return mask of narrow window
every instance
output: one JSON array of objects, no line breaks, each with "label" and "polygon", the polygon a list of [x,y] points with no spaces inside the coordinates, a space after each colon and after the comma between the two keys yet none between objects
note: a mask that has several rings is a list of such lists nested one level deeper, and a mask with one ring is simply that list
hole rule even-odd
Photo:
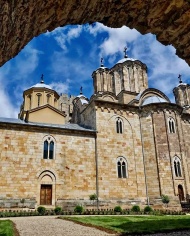
[{"label": "narrow window", "polygon": [[31,108],[31,95],[28,96],[29,100],[29,111]]},{"label": "narrow window", "polygon": [[117,164],[118,170],[118,178],[122,178],[121,166],[121,162],[119,160]]},{"label": "narrow window", "polygon": [[47,97],[47,104],[50,104],[50,101],[51,95],[48,94]]},{"label": "narrow window", "polygon": [[169,133],[175,133],[175,124],[174,119],[170,117],[168,120],[168,123]]},{"label": "narrow window", "polygon": [[118,134],[119,132],[119,125],[117,120],[116,122],[116,130]]},{"label": "narrow window", "polygon": [[44,154],[43,158],[46,159],[48,158],[48,141],[46,141],[48,140],[44,141]]},{"label": "narrow window", "polygon": [[175,160],[174,162],[174,168],[176,178],[178,175],[177,167],[176,162]]},{"label": "narrow window", "polygon": [[39,107],[41,104],[41,94],[37,94],[37,106]]},{"label": "narrow window", "polygon": [[174,172],[176,177],[182,177],[181,164],[181,162],[179,158],[178,157],[174,157],[173,166],[174,164]]},{"label": "narrow window", "polygon": [[54,139],[50,136],[47,137],[47,135],[44,141],[43,152],[43,159],[54,159],[55,153],[55,143]]},{"label": "narrow window", "polygon": [[49,145],[49,159],[53,159],[54,146],[54,142],[52,140]]},{"label": "narrow window", "polygon": [[122,163],[122,174],[123,178],[126,178],[126,165],[124,161]]},{"label": "narrow window", "polygon": [[121,119],[119,118],[117,118],[116,123],[116,132],[119,133],[123,133],[123,123]]},{"label": "narrow window", "polygon": [[181,166],[179,160],[177,163],[178,176],[181,177],[182,177],[181,172]]},{"label": "narrow window", "polygon": [[127,167],[126,169],[127,165],[126,167],[126,161],[123,157],[119,157],[119,160],[117,162],[117,170],[118,178],[127,178]]}]

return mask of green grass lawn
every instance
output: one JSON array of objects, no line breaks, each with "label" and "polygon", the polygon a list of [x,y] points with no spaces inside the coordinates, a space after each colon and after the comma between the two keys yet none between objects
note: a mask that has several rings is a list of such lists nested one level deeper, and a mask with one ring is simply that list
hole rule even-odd
[{"label": "green grass lawn", "polygon": [[8,220],[0,220],[0,236],[14,236],[14,226],[12,221]]},{"label": "green grass lawn", "polygon": [[89,225],[89,226],[102,227],[116,232],[123,233],[149,233],[164,232],[177,230],[190,229],[190,216],[89,216],[87,217],[62,217],[62,219],[66,219],[78,222]]}]

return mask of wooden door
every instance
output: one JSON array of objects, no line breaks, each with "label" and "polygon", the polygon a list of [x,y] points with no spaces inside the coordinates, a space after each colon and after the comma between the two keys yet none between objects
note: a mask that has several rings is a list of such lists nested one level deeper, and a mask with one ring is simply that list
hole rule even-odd
[{"label": "wooden door", "polygon": [[183,201],[184,201],[184,193],[182,185],[178,185],[178,193],[180,202]]},{"label": "wooden door", "polygon": [[52,205],[52,185],[41,185],[40,198],[40,205]]}]

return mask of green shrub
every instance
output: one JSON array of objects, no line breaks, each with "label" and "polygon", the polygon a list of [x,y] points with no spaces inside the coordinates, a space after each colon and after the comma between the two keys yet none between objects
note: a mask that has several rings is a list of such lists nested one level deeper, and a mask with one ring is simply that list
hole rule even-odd
[{"label": "green shrub", "polygon": [[62,208],[60,207],[55,207],[54,211],[56,215],[60,214],[62,210]]},{"label": "green shrub", "polygon": [[93,194],[89,196],[89,199],[95,201],[93,200],[97,200],[97,195],[95,194]]},{"label": "green shrub", "polygon": [[134,205],[131,209],[132,212],[140,212],[140,207],[138,205]]},{"label": "green shrub", "polygon": [[84,212],[84,208],[82,206],[78,205],[77,205],[74,210],[75,214],[76,213],[82,214]]},{"label": "green shrub", "polygon": [[164,204],[168,204],[169,202],[170,201],[168,196],[166,195],[162,195],[161,197],[162,201]]},{"label": "green shrub", "polygon": [[121,206],[115,206],[114,208],[114,212],[122,212],[122,210]]},{"label": "green shrub", "polygon": [[146,206],[144,209],[144,213],[149,213],[153,211],[153,210],[150,206]]},{"label": "green shrub", "polygon": [[44,215],[46,211],[46,208],[42,206],[39,206],[37,209],[37,210],[40,215]]}]

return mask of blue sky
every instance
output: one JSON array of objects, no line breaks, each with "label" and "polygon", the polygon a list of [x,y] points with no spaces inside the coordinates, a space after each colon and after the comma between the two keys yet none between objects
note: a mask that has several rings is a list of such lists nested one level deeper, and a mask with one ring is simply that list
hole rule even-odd
[{"label": "blue sky", "polygon": [[23,100],[22,94],[24,90],[39,82],[42,73],[43,74],[45,83],[50,85],[59,93],[66,93],[78,96],[81,85],[83,88],[83,92],[89,99],[93,92],[91,73],[100,66],[100,58],[103,57],[105,66],[110,68],[119,60],[123,57],[123,50],[126,45],[128,49],[127,56],[140,60],[147,65],[148,71],[149,87],[160,89],[163,92],[174,102],[172,90],[178,83],[178,74],[182,74],[182,78],[183,82],[189,83],[190,73],[190,69],[186,62],[179,58],[175,54],[175,49],[171,46],[164,46],[157,41],[155,36],[151,34],[142,35],[135,30],[124,27],[117,29],[109,28],[99,23],[92,24],[68,26],[62,28],[58,28],[51,32],[48,32],[35,38],[14,58],[0,68],[0,105],[1,109],[0,114],[1,117],[11,117],[16,118]]}]

